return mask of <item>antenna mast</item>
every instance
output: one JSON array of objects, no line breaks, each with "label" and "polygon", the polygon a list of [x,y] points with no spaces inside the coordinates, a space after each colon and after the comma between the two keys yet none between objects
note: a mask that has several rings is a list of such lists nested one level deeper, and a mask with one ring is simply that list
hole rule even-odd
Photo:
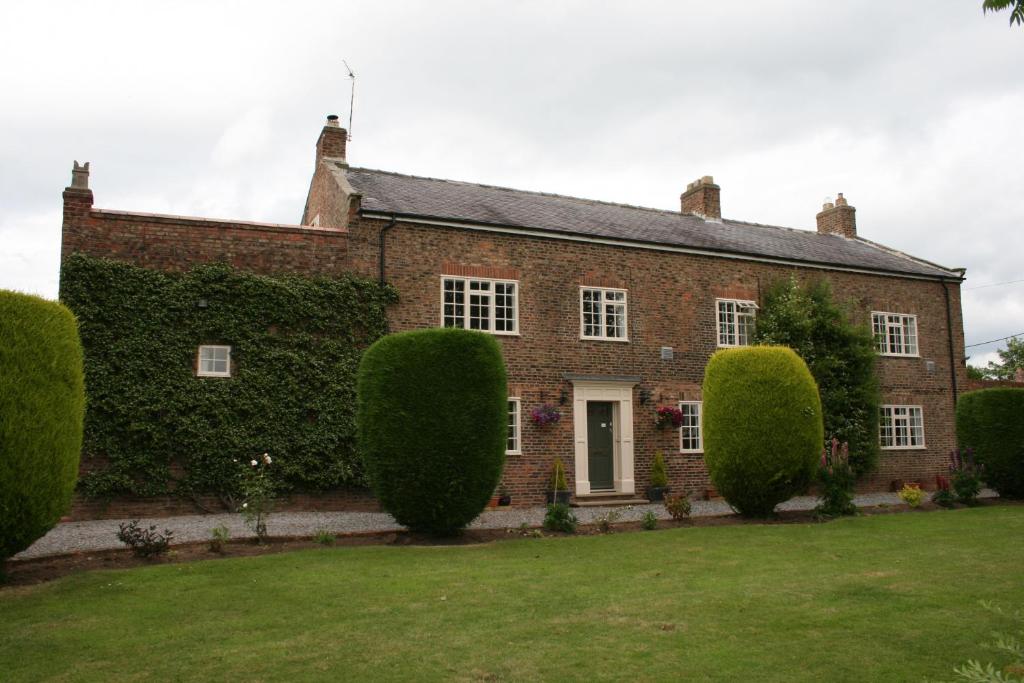
[{"label": "antenna mast", "polygon": [[356,76],[345,60],[342,60],[351,81],[350,106],[348,130],[348,140],[352,140],[352,123],[354,104],[355,82]]}]

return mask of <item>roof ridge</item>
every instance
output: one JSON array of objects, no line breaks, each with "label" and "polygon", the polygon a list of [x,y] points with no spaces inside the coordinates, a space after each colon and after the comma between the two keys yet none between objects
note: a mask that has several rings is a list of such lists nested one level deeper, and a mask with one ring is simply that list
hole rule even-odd
[{"label": "roof ridge", "polygon": [[679,211],[603,200],[532,190],[527,190],[510,187],[427,176],[415,175],[362,167],[349,167],[349,170],[363,171],[407,178],[440,182],[527,194],[538,196],[558,198],[584,202],[593,204],[646,211],[673,216],[700,218],[692,214],[686,214]]}]

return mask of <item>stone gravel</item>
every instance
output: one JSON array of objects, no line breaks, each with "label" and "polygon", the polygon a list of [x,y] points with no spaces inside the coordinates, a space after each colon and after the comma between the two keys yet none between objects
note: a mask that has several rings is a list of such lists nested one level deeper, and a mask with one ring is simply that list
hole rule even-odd
[{"label": "stone gravel", "polygon": [[[337,535],[365,532],[393,531],[402,529],[389,514],[381,512],[281,512],[270,515],[267,525],[269,534],[276,537],[309,537],[321,529]],[[30,547],[12,559],[19,560],[71,553],[114,549],[124,547],[115,537],[120,523],[129,520],[94,520],[61,523]],[[211,529],[220,526],[228,527],[232,538],[251,538],[254,534],[245,526],[242,516],[236,513],[222,513],[142,519],[140,523],[148,526],[155,523],[159,530],[169,529],[174,532],[174,544],[209,540]],[[546,509],[542,507],[488,509],[470,524],[470,528],[516,528],[524,524],[530,527],[540,527]],[[584,525],[613,510],[620,511],[619,521],[639,521],[647,511],[653,511],[660,520],[669,518],[664,506],[660,503],[636,505],[631,507],[592,507],[574,508],[574,513]],[[731,514],[732,510],[725,501],[692,501],[691,516],[710,516]],[[855,496],[854,501],[858,507],[901,504],[896,493],[872,493]],[[804,495],[780,504],[778,510],[811,510],[818,504],[818,498]],[[981,497],[995,497],[995,492],[984,490]]]}]

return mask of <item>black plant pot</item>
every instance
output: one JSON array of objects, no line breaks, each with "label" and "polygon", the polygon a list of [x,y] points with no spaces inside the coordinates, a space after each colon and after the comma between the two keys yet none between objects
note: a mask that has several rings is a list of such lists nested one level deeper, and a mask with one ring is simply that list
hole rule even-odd
[{"label": "black plant pot", "polygon": [[670,492],[671,488],[669,487],[652,487],[647,488],[647,497],[650,502],[658,502],[663,501],[666,495]]},{"label": "black plant pot", "polygon": [[547,501],[549,505],[555,503],[560,504],[569,504],[571,495],[570,491],[549,491],[547,495]]},{"label": "black plant pot", "polygon": [[512,500],[511,495],[501,495],[498,500],[498,506],[509,506]]}]

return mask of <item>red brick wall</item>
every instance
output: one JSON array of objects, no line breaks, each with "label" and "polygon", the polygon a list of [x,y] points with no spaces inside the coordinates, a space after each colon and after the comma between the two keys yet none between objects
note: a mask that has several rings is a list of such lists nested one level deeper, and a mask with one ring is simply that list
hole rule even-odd
[{"label": "red brick wall", "polygon": [[109,211],[90,208],[91,192],[87,201],[77,193],[68,198],[70,190],[65,193],[65,217],[62,238],[62,254],[80,253],[126,261],[140,266],[162,270],[179,271],[201,263],[222,262],[238,268],[265,274],[290,273],[337,275],[347,272],[348,234],[344,229],[318,228]]},{"label": "red brick wall", "polygon": [[[759,299],[762,291],[775,279],[794,275],[800,279],[823,277],[831,281],[838,299],[852,301],[863,324],[870,324],[871,309],[918,314],[920,358],[879,357],[878,368],[885,403],[922,405],[924,414],[926,450],[883,451],[879,473],[861,485],[867,490],[887,490],[892,479],[913,480],[931,488],[935,474],[942,473],[955,442],[951,368],[943,284],[932,281],[789,267],[764,263],[401,223],[387,234],[387,280],[400,291],[400,302],[391,309],[392,331],[437,326],[440,315],[439,282],[441,273],[504,270],[518,271],[520,284],[520,336],[499,336],[509,367],[510,394],[522,398],[522,455],[509,456],[504,479],[517,504],[540,502],[554,456],[561,456],[573,477],[572,388],[562,374],[639,375],[653,396],[647,405],[640,404],[639,387],[634,390],[635,473],[638,492],[645,488],[654,451],[664,450],[674,490],[701,491],[709,485],[701,454],[679,454],[677,430],[657,431],[654,426],[654,409],[661,404],[675,405],[680,399],[699,400],[705,363],[716,348],[716,297]],[[580,340],[579,285],[602,284],[628,288],[628,342]],[[377,234],[383,222],[360,218],[350,223],[352,267],[371,277],[377,270]],[[529,422],[529,410],[543,403],[558,404],[563,392],[568,395],[559,424],[538,428]],[[949,284],[955,358],[964,358],[958,284]],[[661,346],[673,346],[674,360],[660,360]],[[954,365],[961,387],[966,381],[965,368],[958,361]],[[934,370],[929,374],[926,361],[934,361]]]}]

